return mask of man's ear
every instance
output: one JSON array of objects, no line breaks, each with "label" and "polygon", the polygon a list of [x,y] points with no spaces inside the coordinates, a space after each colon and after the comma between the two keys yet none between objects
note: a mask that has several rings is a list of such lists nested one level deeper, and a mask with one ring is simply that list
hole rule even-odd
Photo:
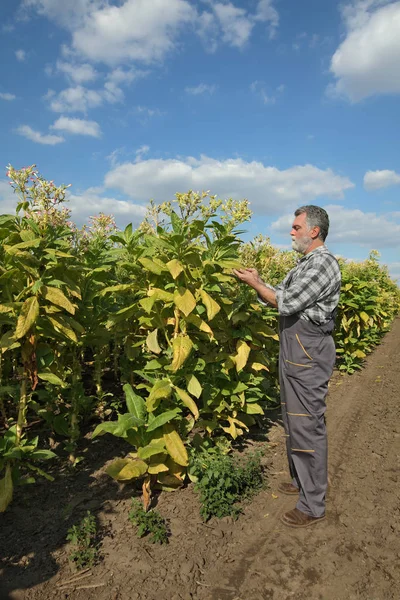
[{"label": "man's ear", "polygon": [[313,240],[318,238],[320,231],[320,227],[318,226],[314,226],[311,231],[311,236]]}]

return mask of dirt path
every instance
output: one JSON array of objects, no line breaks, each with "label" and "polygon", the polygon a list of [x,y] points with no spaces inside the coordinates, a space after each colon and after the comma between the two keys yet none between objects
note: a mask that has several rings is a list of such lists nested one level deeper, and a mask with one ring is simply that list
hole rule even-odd
[{"label": "dirt path", "polygon": [[[289,600],[393,600],[399,598],[400,580],[400,516],[399,493],[400,449],[400,319],[396,319],[391,331],[369,359],[364,370],[352,377],[335,375],[330,386],[327,416],[330,448],[329,465],[331,484],[328,497],[326,521],[305,530],[286,529],[279,521],[279,515],[294,506],[294,499],[276,494],[277,484],[285,478],[286,467],[282,429],[278,426],[271,431],[272,448],[266,457],[270,486],[256,497],[237,521],[225,519],[204,524],[200,521],[198,501],[191,487],[173,495],[161,494],[158,509],[169,521],[172,535],[168,547],[157,547],[135,537],[127,518],[132,490],[120,488],[102,476],[101,468],[93,473],[83,471],[76,477],[37,487],[3,515],[0,524],[0,553],[5,557],[0,594],[1,600],[48,600],[57,598],[76,600]],[[106,534],[102,546],[103,560],[79,584],[59,586],[71,576],[64,544],[66,531],[89,508],[94,511]],[[105,458],[99,457],[99,467]]]}]

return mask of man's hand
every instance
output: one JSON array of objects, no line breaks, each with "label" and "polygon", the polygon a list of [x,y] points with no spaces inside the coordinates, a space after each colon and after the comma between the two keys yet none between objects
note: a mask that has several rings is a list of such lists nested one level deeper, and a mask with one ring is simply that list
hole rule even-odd
[{"label": "man's hand", "polygon": [[253,268],[242,268],[240,269],[234,269],[233,274],[241,281],[249,285],[254,288],[258,284],[263,283],[259,275],[257,270]]},{"label": "man's hand", "polygon": [[264,301],[275,307],[277,307],[276,297],[275,290],[267,286],[262,280],[257,270],[253,268],[243,268],[239,269],[234,269],[233,274],[241,281],[252,287],[257,293],[259,297]]}]

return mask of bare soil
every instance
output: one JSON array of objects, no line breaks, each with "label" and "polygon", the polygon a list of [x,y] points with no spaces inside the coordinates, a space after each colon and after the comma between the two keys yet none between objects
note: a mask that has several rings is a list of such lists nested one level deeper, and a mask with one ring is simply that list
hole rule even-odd
[{"label": "bare soil", "polygon": [[[253,440],[253,446],[269,446],[264,458],[269,486],[247,504],[237,522],[229,518],[203,523],[200,518],[198,500],[192,486],[173,494],[161,494],[156,507],[169,522],[171,533],[169,546],[154,546],[146,539],[137,539],[128,517],[133,491],[131,487],[121,487],[105,476],[102,469],[108,459],[126,452],[123,444],[104,445],[105,437],[89,446],[84,464],[74,475],[61,473],[52,484],[46,482],[27,488],[6,513],[0,516],[0,555],[2,559],[0,600],[51,600],[55,599],[86,600],[289,600],[393,600],[400,598],[400,510],[399,493],[400,445],[400,319],[397,319],[381,344],[367,360],[364,370],[352,376],[334,375],[330,385],[327,416],[330,454],[329,459],[330,482],[326,520],[303,530],[288,529],[279,522],[279,515],[295,506],[295,499],[277,493],[278,482],[287,480],[284,440],[279,422],[273,425],[264,439]],[[88,509],[95,514],[102,532],[101,561],[77,581],[67,582],[74,574],[69,564],[65,537],[69,527],[80,520]]]}]

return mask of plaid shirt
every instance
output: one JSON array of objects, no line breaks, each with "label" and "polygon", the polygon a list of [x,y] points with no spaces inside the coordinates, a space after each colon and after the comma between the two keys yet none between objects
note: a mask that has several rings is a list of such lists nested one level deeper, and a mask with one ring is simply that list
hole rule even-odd
[{"label": "plaid shirt", "polygon": [[298,313],[300,318],[321,325],[329,321],[338,304],[341,284],[341,273],[337,260],[330,252],[324,244],[300,258],[297,264],[277,287],[266,286],[275,289],[279,315],[288,316]]}]

